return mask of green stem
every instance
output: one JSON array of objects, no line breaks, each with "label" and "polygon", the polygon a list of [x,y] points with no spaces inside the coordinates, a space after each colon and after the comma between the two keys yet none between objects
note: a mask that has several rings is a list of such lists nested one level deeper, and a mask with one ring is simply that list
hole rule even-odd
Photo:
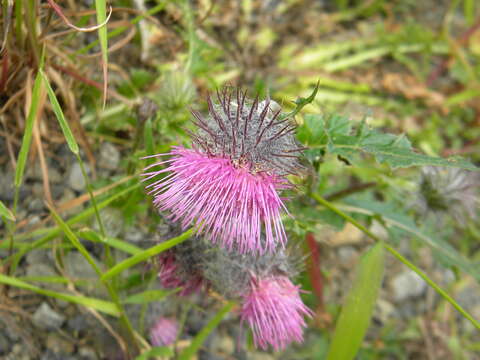
[{"label": "green stem", "polygon": [[416,273],[442,297],[447,301],[475,326],[478,329],[480,329],[480,323],[474,318],[445,291],[426,274],[389,245],[384,242],[364,226],[349,215],[340,210],[334,205],[319,195],[314,193],[310,196],[320,204],[332,211],[346,220],[377,242],[382,242],[386,250],[390,252],[395,257]]},{"label": "green stem", "polygon": [[[103,240],[107,239],[106,238],[106,234],[104,226],[98,208],[95,196],[94,196],[92,188],[83,161],[77,152],[75,155],[79,163],[82,174],[85,180],[87,190],[89,194],[95,214],[100,230]],[[104,242],[105,258],[109,267],[112,267],[114,264],[113,258],[112,258],[109,245]]]}]

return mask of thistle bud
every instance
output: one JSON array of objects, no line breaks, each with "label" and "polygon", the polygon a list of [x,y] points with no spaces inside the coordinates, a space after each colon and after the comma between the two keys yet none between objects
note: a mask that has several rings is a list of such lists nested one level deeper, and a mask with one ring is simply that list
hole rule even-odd
[{"label": "thistle bud", "polygon": [[475,219],[478,203],[479,205],[478,190],[479,180],[477,175],[469,171],[456,168],[436,167],[427,166],[422,168],[422,173],[419,185],[418,198],[418,203],[420,210],[424,213],[445,214],[449,214],[457,221],[463,224],[469,219]]}]

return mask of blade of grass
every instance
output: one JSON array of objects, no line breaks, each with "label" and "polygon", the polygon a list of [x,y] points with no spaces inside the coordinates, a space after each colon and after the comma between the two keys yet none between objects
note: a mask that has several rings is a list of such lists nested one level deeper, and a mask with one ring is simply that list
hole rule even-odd
[{"label": "blade of grass", "polygon": [[0,201],[0,217],[2,217],[6,219],[11,221],[15,221],[15,217],[11,211]]},{"label": "blade of grass", "polygon": [[219,324],[226,314],[232,310],[236,304],[235,302],[228,302],[207,324],[195,337],[192,342],[179,356],[178,360],[187,360],[192,358],[198,351],[200,347],[204,342],[208,336]]},{"label": "blade of grass", "polygon": [[47,206],[55,221],[66,236],[71,242],[74,246],[84,257],[92,267],[99,277],[102,277],[102,272],[95,261],[91,256],[87,249],[84,247],[74,233],[68,225],[68,224],[63,221],[55,210],[52,205],[47,203],[46,206]]},{"label": "blade of grass", "polygon": [[[47,77],[44,72],[40,68],[40,74],[42,77],[46,86],[48,95],[54,112],[56,116],[68,145],[70,149],[75,155],[80,166],[82,174],[85,180],[87,189],[91,199],[97,221],[99,225],[102,236],[104,239],[106,236],[104,226],[97,206],[96,199],[93,193],[89,179],[82,160],[79,153],[79,148],[74,136],[66,120],[60,105],[51,86]],[[111,257],[109,246],[105,242],[105,255],[109,266],[113,265],[113,260]]]},{"label": "blade of grass", "polygon": [[101,236],[98,233],[91,229],[83,229],[77,232],[80,236],[88,240],[93,242],[102,243],[107,242],[110,246],[127,253],[133,255],[140,253],[143,249],[140,248],[134,245],[119,239],[108,237],[103,240]]},{"label": "blade of grass", "polygon": [[[161,3],[148,10],[145,14],[142,14],[137,16],[131,20],[131,25],[135,25],[148,16],[151,16],[163,10],[166,5],[169,1],[162,1]],[[107,40],[117,36],[121,34],[129,28],[126,26],[121,26],[107,33]],[[91,49],[98,45],[99,40],[95,40],[90,43],[84,47],[76,51],[75,54],[85,54]]]},{"label": "blade of grass", "polygon": [[22,14],[23,4],[24,0],[16,0],[15,3],[14,9],[15,13],[15,32],[17,41],[17,45],[19,49],[23,49],[24,37],[23,38],[22,23],[23,18]]},{"label": "blade of grass", "polygon": [[[102,108],[105,108],[106,102],[108,82],[108,73],[107,69],[108,61],[108,48],[107,27],[103,26],[98,29],[98,34],[101,48],[102,56],[102,63],[104,83],[103,92],[103,104]],[[106,0],[95,0],[95,4],[97,19],[97,24],[103,24],[106,20]]]},{"label": "blade of grass", "polygon": [[40,100],[42,88],[42,77],[37,72],[32,92],[32,98],[28,115],[26,121],[22,143],[18,157],[14,180],[15,188],[13,211],[14,216],[16,213],[19,195],[19,191],[23,181],[24,172],[33,134],[33,126],[38,114]]},{"label": "blade of grass", "polygon": [[116,276],[125,270],[162,252],[186,240],[191,237],[194,233],[194,229],[192,228],[183,233],[179,236],[173,238],[152,247],[132,256],[117,264],[102,275],[102,280],[107,280],[112,278]]},{"label": "blade of grass", "polygon": [[117,307],[114,303],[99,299],[82,296],[67,294],[40,288],[18,279],[17,278],[0,274],[0,283],[1,283],[16,287],[35,292],[36,293],[66,301],[94,309],[116,317],[120,316],[120,313]]},{"label": "blade of grass", "polygon": [[337,359],[348,360],[354,359],[361,345],[362,341],[369,326],[383,277],[384,267],[384,258],[383,243],[379,242],[362,257],[361,261],[357,267],[356,274],[352,287],[347,296],[337,323],[327,357],[327,360],[333,360]]},{"label": "blade of grass", "polygon": [[149,290],[130,296],[122,301],[123,303],[132,304],[142,304],[149,303],[155,301],[159,301],[166,297],[179,291],[181,289],[168,290],[170,291],[162,290]]},{"label": "blade of grass", "polygon": [[122,305],[118,294],[114,286],[102,277],[102,272],[87,250],[84,247],[70,228],[67,223],[65,223],[55,211],[53,207],[49,204],[46,204],[52,215],[62,231],[64,232],[67,237],[78,250],[82,254],[92,267],[99,277],[101,282],[105,285],[112,300],[118,308],[120,312],[120,319],[122,323],[128,331],[131,338],[133,340],[137,347],[140,347],[136,339],[134,330],[128,318]]},{"label": "blade of grass", "polygon": [[46,87],[48,96],[50,101],[52,105],[53,110],[56,116],[61,128],[68,145],[73,154],[79,154],[79,148],[74,136],[66,120],[60,105],[45,73],[41,69],[39,72],[42,77],[44,83]]},{"label": "blade of grass", "polygon": [[[37,236],[44,234],[42,237],[29,244],[7,259],[9,262],[11,258],[13,271],[16,267],[23,256],[30,251],[44,245],[59,235],[61,231],[58,226],[49,229],[45,232],[42,228],[41,230],[33,233],[28,237]],[[114,201],[139,187],[139,182],[113,195],[99,204],[98,208],[101,209],[107,206]],[[92,216],[95,212],[92,206],[77,215],[67,221],[67,225],[72,225],[85,220]]]},{"label": "blade of grass", "polygon": [[[385,249],[391,253],[395,257],[416,273],[430,286],[441,296],[447,301],[479,330],[480,328],[480,323],[459,304],[444,290],[425,273],[400,254],[388,244],[384,243]],[[334,212],[356,227],[376,242],[381,242],[383,241],[365,227],[350,216],[339,209],[334,205],[319,195],[314,193],[310,196],[320,204]]]},{"label": "blade of grass", "polygon": [[156,356],[171,358],[175,355],[172,349],[168,347],[154,347],[144,352],[135,358],[135,360],[148,360]]}]

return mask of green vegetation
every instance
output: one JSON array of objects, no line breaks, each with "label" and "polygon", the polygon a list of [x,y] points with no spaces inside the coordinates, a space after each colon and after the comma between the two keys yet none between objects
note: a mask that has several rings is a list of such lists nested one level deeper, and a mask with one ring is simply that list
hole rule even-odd
[{"label": "green vegetation", "polygon": [[[46,301],[61,308],[65,304],[96,319],[96,325],[110,335],[124,359],[174,358],[190,359],[203,350],[208,358],[207,337],[219,337],[222,320],[234,318],[237,305],[216,295],[193,302],[176,299],[178,290],[156,289],[156,256],[194,235],[194,228],[173,237],[160,233],[165,221],[154,208],[139,179],[143,169],[154,161],[147,155],[167,153],[173,145],[189,144],[190,109],[207,110],[206,95],[232,83],[248,90],[249,96],[272,97],[297,124],[297,140],[307,148],[302,159],[306,172],[290,178],[297,188],[288,192],[290,217],[283,218],[290,241],[303,253],[300,277],[305,302],[315,313],[306,331],[305,342],[271,358],[306,359],[472,359],[480,350],[480,302],[480,273],[479,176],[480,152],[480,5],[474,0],[430,2],[368,0],[304,1],[117,1],[95,0],[90,9],[82,2],[3,1],[2,5],[0,67],[0,172],[5,179],[0,190],[0,317],[15,323],[36,311],[26,299],[35,296],[35,304]],[[465,175],[476,193],[470,209],[434,209],[420,203],[422,172],[428,165],[452,170],[457,179]],[[153,303],[163,303],[181,314],[183,331],[174,347],[155,347],[149,343],[147,320]],[[427,283],[428,289],[403,297],[396,293],[395,278],[409,269]],[[53,273],[29,274],[27,257],[47,253]],[[81,254],[94,278],[69,272],[67,259],[70,254]],[[69,335],[76,347],[87,342],[101,355],[104,350],[86,334]],[[193,312],[203,318],[200,329],[186,331]],[[74,163],[80,168],[80,188],[70,185]],[[120,156],[112,168],[113,157],[100,155],[106,143]],[[341,248],[354,252],[347,264],[341,265]],[[244,351],[257,352],[247,334],[242,344]],[[46,349],[40,344],[28,354],[32,359]],[[54,185],[52,170],[60,174],[60,180]],[[46,342],[40,333],[37,337],[35,344]],[[312,235],[313,245],[305,240]]]}]

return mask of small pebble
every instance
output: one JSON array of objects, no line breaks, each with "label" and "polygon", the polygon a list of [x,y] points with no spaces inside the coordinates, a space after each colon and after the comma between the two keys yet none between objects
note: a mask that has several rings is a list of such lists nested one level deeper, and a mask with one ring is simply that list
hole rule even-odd
[{"label": "small pebble", "polygon": [[44,301],[40,306],[35,312],[32,319],[34,324],[38,327],[42,329],[49,330],[56,330],[60,328],[65,321],[65,317],[54,310]]}]

